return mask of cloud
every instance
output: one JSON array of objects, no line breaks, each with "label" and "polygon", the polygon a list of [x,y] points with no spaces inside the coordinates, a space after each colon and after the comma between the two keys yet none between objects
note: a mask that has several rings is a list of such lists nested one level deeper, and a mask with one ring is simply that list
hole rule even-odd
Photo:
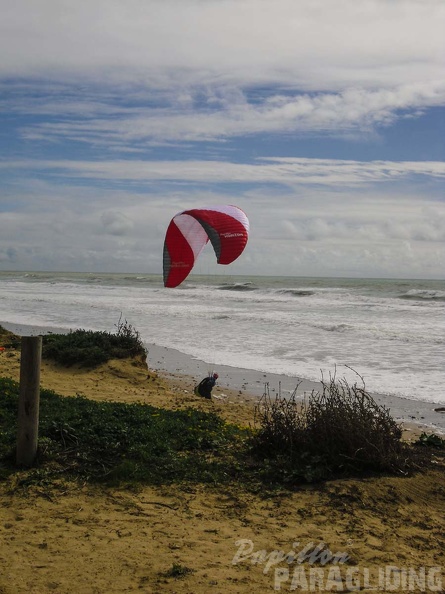
[{"label": "cloud", "polygon": [[[443,273],[443,263],[445,256],[445,204],[430,195],[428,186],[404,192],[382,182],[358,187],[304,186],[283,189],[278,195],[274,187],[268,190],[263,184],[232,194],[195,188],[193,192],[173,186],[165,186],[149,195],[139,190],[93,187],[79,188],[78,182],[69,187],[65,178],[64,185],[47,183],[36,188],[31,179],[22,190],[21,198],[23,205],[18,212],[3,204],[0,253],[5,254],[7,249],[14,248],[14,260],[3,257],[1,263],[2,269],[20,269],[148,272],[161,273],[162,249],[166,229],[171,218],[176,212],[192,206],[233,202],[246,211],[251,223],[251,234],[244,256],[231,270],[231,274],[270,274],[423,277],[440,277]],[[202,259],[204,270],[215,274],[226,272],[216,265],[210,248]]]},{"label": "cloud", "polygon": [[[258,98],[243,92],[230,93],[230,101],[224,98],[224,92],[220,93],[217,100],[209,100],[214,94],[208,91],[205,98],[202,94],[190,104],[180,105],[176,102],[159,107],[155,105],[148,106],[122,105],[117,97],[104,97],[95,101],[81,101],[80,97],[68,97],[44,106],[40,102],[23,105],[23,101],[12,100],[7,104],[10,111],[33,113],[46,117],[47,121],[31,123],[21,129],[22,136],[29,140],[59,141],[63,139],[114,149],[118,147],[123,148],[138,143],[140,148],[150,144],[168,144],[174,142],[220,141],[232,138],[263,133],[304,135],[310,132],[319,134],[343,136],[360,132],[370,132],[377,128],[388,126],[401,117],[406,117],[406,111],[416,111],[443,104],[445,100],[445,84],[442,79],[422,84],[418,83],[387,89],[368,90],[354,86],[337,93],[288,93],[284,95],[272,90]],[[130,91],[127,95],[127,102],[131,97]],[[56,113],[59,121],[53,121]]]},{"label": "cloud", "polygon": [[0,23],[0,78],[8,82],[9,101],[5,98],[1,105],[12,112],[39,115],[39,119],[22,127],[23,139],[56,142],[64,139],[112,149],[133,150],[152,144],[179,142],[215,141],[262,133],[306,134],[310,132],[333,135],[369,132],[389,125],[408,113],[419,115],[424,109],[445,103],[445,37],[443,33],[445,6],[441,0],[369,0],[365,3],[348,0],[325,2],[318,0],[155,0],[79,0],[75,2],[17,0],[4,6]]},{"label": "cloud", "polygon": [[346,219],[341,217],[335,218],[335,214],[331,212],[324,217],[313,217],[304,215],[297,220],[288,220],[282,221],[283,239],[319,242],[328,239],[336,241],[340,240],[346,244],[350,242],[370,242],[374,244],[385,241],[389,242],[393,240],[427,242],[445,242],[445,213],[439,215],[438,220],[423,216],[417,217],[413,220],[408,215],[401,219],[401,212],[399,212],[397,222],[387,220],[384,214],[378,219],[368,220],[364,209],[359,209],[354,218]]},{"label": "cloud", "polygon": [[18,260],[18,256],[17,249],[13,247],[8,247],[10,248],[4,248],[0,250],[0,262],[13,263],[14,263]]},{"label": "cloud", "polygon": [[190,184],[231,183],[260,184],[268,183],[287,186],[310,185],[343,186],[366,185],[374,183],[395,181],[414,176],[424,176],[432,179],[443,180],[445,176],[445,162],[413,161],[373,161],[365,162],[348,160],[269,157],[257,159],[254,164],[223,161],[208,161],[180,160],[164,161],[126,160],[90,161],[51,160],[11,160],[0,162],[0,169],[7,171],[26,169],[37,173],[41,171],[56,178],[62,176],[88,180],[116,181],[120,180],[128,182],[149,183],[154,181],[175,182]]},{"label": "cloud", "polygon": [[293,81],[298,87],[306,89],[340,88],[357,84],[369,87],[405,84],[417,80],[442,79],[444,54],[443,23],[445,8],[441,0],[370,0],[366,3],[349,0],[326,2],[319,0],[210,0],[129,0],[123,4],[120,0],[82,0],[72,3],[55,0],[42,0],[37,4],[31,0],[17,0],[13,3],[4,3],[0,27],[1,73],[5,76],[63,76],[115,79],[118,73],[120,80],[146,80],[150,86],[170,86],[173,80],[180,85],[230,81],[250,85]]},{"label": "cloud", "polygon": [[126,215],[121,212],[113,211],[105,211],[101,216],[101,222],[106,232],[112,235],[120,236],[129,234],[133,228],[133,223]]}]

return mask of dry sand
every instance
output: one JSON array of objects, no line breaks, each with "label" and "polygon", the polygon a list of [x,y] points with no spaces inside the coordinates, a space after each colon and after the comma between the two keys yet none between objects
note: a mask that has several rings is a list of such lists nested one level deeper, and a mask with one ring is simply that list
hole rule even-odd
[{"label": "dry sand", "polygon": [[[298,575],[304,591],[310,591],[310,577],[323,570],[324,581],[340,572],[342,583],[330,582],[330,592],[348,592],[359,579],[362,592],[370,592],[379,585],[386,591],[443,591],[438,586],[440,577],[445,590],[445,476],[443,462],[439,458],[436,470],[412,477],[385,477],[376,479],[331,481],[321,486],[305,486],[292,493],[283,492],[267,498],[226,488],[196,486],[165,488],[142,487],[138,490],[93,487],[60,481],[58,486],[35,485],[27,489],[17,487],[17,480],[0,483],[0,594],[102,594],[126,592],[204,594],[292,591],[292,575]],[[180,375],[163,377],[139,364],[129,361],[113,361],[94,371],[61,368],[45,362],[42,367],[41,385],[64,395],[82,394],[91,399],[147,403],[172,409],[187,406],[216,411],[227,420],[246,425],[252,423],[255,398],[216,387],[212,403],[198,398],[191,391],[197,379]],[[325,543],[333,553],[346,553],[350,559],[344,564],[297,563],[284,560],[268,568],[266,562],[243,555],[236,564],[234,558],[243,539],[253,552],[264,550],[266,555],[278,550],[300,552],[311,544]],[[0,375],[19,379],[19,354],[2,351],[0,355]],[[289,571],[290,578],[275,583],[275,568]],[[183,576],[167,575],[174,566],[191,570]],[[422,566],[430,578],[422,589]],[[384,576],[391,564],[400,570]],[[416,586],[410,571],[415,571],[421,586]],[[399,579],[400,587],[389,590]],[[364,583],[369,571],[368,586]],[[320,591],[315,582],[313,591]]]}]

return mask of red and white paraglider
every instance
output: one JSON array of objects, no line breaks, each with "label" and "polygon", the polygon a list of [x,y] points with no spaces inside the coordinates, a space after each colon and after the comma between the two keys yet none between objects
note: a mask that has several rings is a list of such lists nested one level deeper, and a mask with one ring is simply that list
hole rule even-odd
[{"label": "red and white paraglider", "polygon": [[167,230],[164,245],[163,263],[164,281],[164,286],[172,288],[182,283],[190,273],[199,255],[209,240],[212,244],[219,264],[227,265],[237,259],[243,251],[247,243],[249,228],[249,222],[245,213],[236,206],[224,205],[185,210],[175,215],[171,221]]}]

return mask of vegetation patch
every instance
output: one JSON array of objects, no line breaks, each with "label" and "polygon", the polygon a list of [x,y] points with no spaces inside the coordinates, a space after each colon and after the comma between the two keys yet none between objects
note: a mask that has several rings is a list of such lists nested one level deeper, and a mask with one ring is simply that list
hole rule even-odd
[{"label": "vegetation patch", "polygon": [[[235,469],[231,456],[248,431],[226,423],[216,414],[190,409],[175,411],[156,408],[146,404],[128,404],[113,402],[97,402],[80,396],[72,397],[62,397],[50,390],[41,390],[40,403],[39,448],[36,471],[41,478],[42,469],[54,474],[64,473],[93,481],[119,482],[142,482],[152,484],[162,484],[184,481],[218,482],[226,481]],[[0,377],[0,464],[4,474],[8,467],[12,472],[17,428],[17,416],[19,385],[11,380]]]},{"label": "vegetation patch", "polygon": [[402,428],[391,416],[388,409],[378,405],[362,386],[348,384],[346,380],[337,381],[335,377],[331,377],[329,382],[322,381],[322,390],[311,394],[309,398],[302,402],[296,399],[296,390],[289,400],[278,395],[274,400],[266,393],[257,405],[255,412],[255,421],[259,429],[253,439],[252,452],[264,464],[264,475],[271,481],[294,483],[302,480],[311,481],[344,475],[362,475],[368,473],[385,473],[404,474],[419,467],[420,463],[416,450],[401,440]]},{"label": "vegetation patch", "polygon": [[83,367],[96,367],[114,358],[141,357],[145,362],[147,352],[138,331],[129,323],[120,319],[117,325],[117,330],[115,334],[104,332],[91,331],[79,329],[65,334],[49,334],[42,337],[42,358],[51,360],[68,367],[76,364]]},{"label": "vegetation patch", "polygon": [[0,326],[0,347],[5,350],[12,350],[20,348],[20,337]]},{"label": "vegetation patch", "polygon": [[440,450],[445,450],[445,439],[435,434],[428,434],[424,432],[420,436],[418,440],[416,441],[414,445],[419,446],[434,448]]},{"label": "vegetation patch", "polygon": [[167,578],[181,579],[194,572],[194,570],[192,569],[177,563],[173,563],[171,568],[165,572],[161,573],[161,576]]},{"label": "vegetation patch", "polygon": [[[183,410],[169,410],[145,404],[96,401],[80,396],[63,397],[50,390],[41,389],[38,457],[35,467],[19,475],[22,484],[28,482],[49,483],[59,476],[112,484],[142,483],[159,485],[186,482],[241,485],[258,491],[271,488],[293,487],[304,482],[318,481],[341,476],[361,476],[373,473],[405,474],[428,466],[429,461],[444,447],[445,439],[424,433],[414,447],[401,441],[402,431],[387,409],[378,405],[362,386],[333,378],[328,382],[322,381],[322,390],[301,401],[295,391],[291,398],[270,397],[267,389],[255,408],[253,429],[227,423],[216,414],[190,408]],[[126,322],[119,321],[116,334],[78,330],[65,335],[55,334],[43,337],[43,355],[65,365],[95,366],[111,358],[128,357],[146,357],[146,351],[137,332]],[[11,379],[0,378],[0,480],[14,473],[19,385]],[[3,344],[16,340],[5,331],[2,335]]]},{"label": "vegetation patch", "polygon": [[[278,397],[274,400],[263,398],[256,411],[259,428],[254,430],[227,423],[216,414],[203,412],[191,408],[173,411],[138,403],[98,402],[80,396],[62,397],[50,390],[41,390],[38,464],[22,476],[22,484],[49,482],[62,474],[66,477],[111,484],[168,484],[186,482],[221,484],[234,483],[252,489],[291,487],[298,484],[340,476],[361,476],[371,473],[405,474],[426,465],[431,448],[418,448],[401,442],[399,426],[365,394],[353,392],[340,396],[341,387],[325,386],[326,392],[312,395],[307,404],[298,403],[295,398],[287,400]],[[0,477],[7,478],[14,470],[19,385],[11,379],[0,378]]]}]

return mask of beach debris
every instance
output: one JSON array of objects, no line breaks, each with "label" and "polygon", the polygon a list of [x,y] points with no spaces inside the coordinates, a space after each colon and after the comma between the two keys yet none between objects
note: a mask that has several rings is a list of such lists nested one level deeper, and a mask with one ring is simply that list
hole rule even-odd
[{"label": "beach debris", "polygon": [[219,400],[225,400],[229,397],[227,395],[222,393],[222,394],[217,395],[213,395],[213,398]]}]

